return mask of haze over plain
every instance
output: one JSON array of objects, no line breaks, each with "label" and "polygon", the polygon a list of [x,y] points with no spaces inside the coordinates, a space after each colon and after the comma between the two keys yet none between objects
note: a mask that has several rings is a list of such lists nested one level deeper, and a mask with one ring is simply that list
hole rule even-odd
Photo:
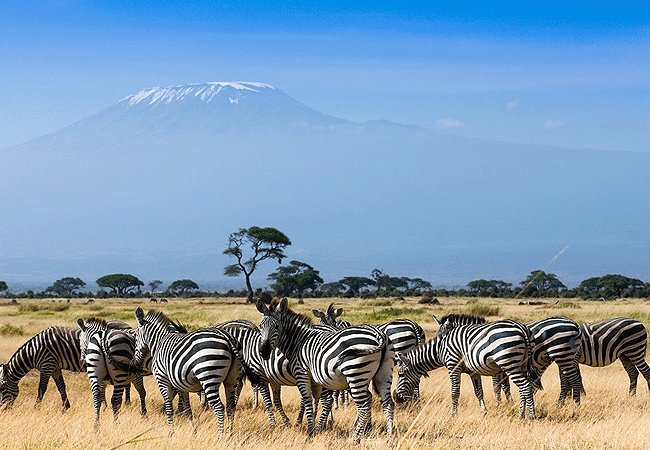
[{"label": "haze over plain", "polygon": [[[507,5],[488,10],[480,5],[450,7],[353,3],[262,5],[191,3],[8,2],[0,6],[2,16],[17,18],[2,27],[3,82],[0,88],[0,145],[2,152],[3,225],[0,250],[0,278],[15,283],[48,283],[65,276],[78,276],[89,282],[106,273],[125,271],[146,280],[190,278],[215,284],[235,282],[221,279],[227,235],[242,226],[277,226],[293,240],[287,256],[315,265],[327,282],[348,275],[367,275],[375,266],[394,276],[424,277],[435,285],[463,284],[478,277],[518,282],[534,269],[542,268],[565,246],[570,248],[547,269],[570,286],[590,276],[620,273],[647,281],[648,254],[647,145],[650,141],[648,12],[631,4],[605,9],[551,5],[526,7]],[[41,147],[44,158],[32,156],[38,138],[110,109],[120,99],[148,87],[237,80],[268,83],[288,96],[258,107],[261,117],[285,101],[313,108],[312,117],[347,124],[347,131],[325,125],[326,132],[266,125],[265,131],[233,126],[228,133],[208,125],[210,139],[201,133],[133,137],[118,144],[120,136],[134,135],[136,126],[112,127],[112,138],[91,147],[89,131],[78,134],[78,147]],[[195,110],[180,113],[188,123],[204,120]],[[153,120],[162,128],[169,128],[159,116]]]}]

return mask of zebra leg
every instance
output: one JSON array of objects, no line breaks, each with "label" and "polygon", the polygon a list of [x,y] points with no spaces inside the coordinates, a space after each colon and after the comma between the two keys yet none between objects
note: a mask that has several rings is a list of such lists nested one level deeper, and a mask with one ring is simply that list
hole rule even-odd
[{"label": "zebra leg", "polygon": [[103,406],[106,402],[105,397],[105,385],[101,382],[93,377],[88,377],[90,378],[91,390],[93,398],[93,403],[95,411],[95,418],[94,425],[95,429],[99,428],[100,422],[100,412]]},{"label": "zebra leg", "polygon": [[131,401],[131,384],[127,384],[129,385],[125,386],[124,393],[124,404],[126,405],[130,405]]},{"label": "zebra leg", "polygon": [[301,404],[304,404],[304,408],[306,413],[308,426],[308,435],[311,436],[314,432],[314,404],[312,400],[312,396],[311,381],[309,375],[304,370],[300,370],[299,373],[295,374],[297,386],[300,392],[302,399]]},{"label": "zebra leg", "polygon": [[253,408],[257,408],[259,404],[259,400],[258,397],[259,391],[257,386],[253,386],[253,397],[252,406]]},{"label": "zebra leg", "polygon": [[333,407],[333,409],[338,409],[339,398],[342,394],[342,391],[337,390],[332,393]]},{"label": "zebra leg", "polygon": [[453,370],[449,370],[449,375],[451,383],[451,389],[452,411],[452,416],[457,416],[458,405],[459,401],[460,391],[460,372]]},{"label": "zebra leg", "polygon": [[208,402],[217,417],[218,423],[218,436],[219,438],[223,437],[224,429],[224,408],[223,404],[219,395],[219,385],[209,384],[205,383],[203,386],[206,396]]},{"label": "zebra leg", "polygon": [[494,376],[493,375],[492,380],[493,389],[494,393],[497,406],[498,405],[500,405],[501,401],[501,383],[502,383],[501,379],[500,374],[498,374]]},{"label": "zebra leg", "polygon": [[559,404],[564,404],[566,398],[568,394],[571,390],[571,384],[569,381],[568,377],[565,376],[561,368],[559,370],[560,386],[561,390],[560,391],[560,395],[558,401]]},{"label": "zebra leg", "polygon": [[320,399],[322,406],[321,414],[318,423],[314,432],[317,433],[323,430],[327,424],[327,423],[330,418],[332,410],[332,391],[324,389],[321,394]]},{"label": "zebra leg", "polygon": [[236,399],[235,395],[236,389],[238,383],[237,380],[242,370],[241,362],[235,358],[231,364],[231,367],[223,383],[226,400],[226,414],[228,419],[230,432],[232,433],[234,426],[234,418],[236,407]]},{"label": "zebra leg", "polygon": [[[574,402],[579,405],[581,400],[581,395],[584,391],[581,375],[577,364],[571,361],[572,362],[558,363],[561,379],[566,379],[571,387]],[[560,396],[559,403],[563,403],[566,396],[566,392],[564,397]]]},{"label": "zebra leg", "polygon": [[640,371],[646,380],[649,389],[650,391],[650,368],[646,362],[645,357],[638,360],[634,360],[633,362],[638,370],[639,371]]},{"label": "zebra leg", "polygon": [[[140,397],[140,410],[141,416],[146,416],[147,412],[146,403],[146,391],[144,387],[143,381],[143,377],[140,375],[133,380],[133,384]],[[130,383],[125,386],[125,390],[128,390],[130,387]]]},{"label": "zebra leg", "polygon": [[271,383],[271,389],[273,397],[273,404],[277,410],[281,417],[285,426],[290,426],[290,420],[284,411],[282,406],[281,397],[281,386],[275,383]]},{"label": "zebra leg", "polygon": [[64,380],[60,369],[57,369],[52,375],[56,386],[61,396],[63,406],[66,410],[70,408],[70,403],[67,397],[66,388]]},{"label": "zebra leg", "polygon": [[118,420],[122,402],[122,398],[124,387],[123,385],[115,385],[114,388],[111,400],[111,403],[113,411],[114,421],[117,422]]},{"label": "zebra leg", "polygon": [[159,389],[164,401],[164,408],[166,416],[170,434],[174,433],[173,432],[174,426],[173,420],[174,416],[173,401],[176,392],[171,385],[166,379],[157,377],[157,382]]},{"label": "zebra leg", "polygon": [[637,384],[638,378],[638,374],[639,372],[635,366],[627,356],[621,355],[619,358],[624,368],[628,375],[630,383],[629,384],[629,395],[632,396],[636,395]]},{"label": "zebra leg", "polygon": [[535,411],[533,393],[530,383],[526,377],[521,372],[510,372],[508,375],[514,384],[518,387],[520,399],[519,417],[524,418],[527,411],[528,419],[535,419]]},{"label": "zebra leg", "polygon": [[50,376],[53,376],[54,369],[53,364],[48,363],[40,368],[39,386],[37,395],[36,404],[37,406],[41,402],[44,395],[47,389],[48,384]]},{"label": "zebra leg", "polygon": [[268,384],[265,381],[256,386],[257,389],[261,394],[265,407],[269,419],[270,427],[272,429],[276,427],[276,424],[273,411],[273,402],[272,402]]},{"label": "zebra leg", "polygon": [[354,434],[353,436],[356,443],[360,443],[361,434],[366,431],[366,427],[370,414],[372,400],[370,392],[367,387],[362,387],[353,389],[351,391],[352,398],[357,407],[357,418],[355,424]]},{"label": "zebra leg", "polygon": [[484,395],[483,393],[481,377],[478,375],[471,375],[471,380],[473,384],[474,390],[475,395],[479,401],[479,405],[484,414],[487,412],[484,400]]}]

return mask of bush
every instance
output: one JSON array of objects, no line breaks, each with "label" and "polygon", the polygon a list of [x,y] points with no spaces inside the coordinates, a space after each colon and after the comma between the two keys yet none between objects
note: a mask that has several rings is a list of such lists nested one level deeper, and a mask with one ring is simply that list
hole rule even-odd
[{"label": "bush", "polygon": [[472,300],[468,302],[467,313],[473,315],[485,317],[490,316],[498,316],[500,313],[500,307],[491,305],[477,300]]},{"label": "bush", "polygon": [[24,328],[21,326],[17,326],[10,324],[5,324],[1,326],[0,327],[0,335],[3,336],[22,336],[26,334]]}]

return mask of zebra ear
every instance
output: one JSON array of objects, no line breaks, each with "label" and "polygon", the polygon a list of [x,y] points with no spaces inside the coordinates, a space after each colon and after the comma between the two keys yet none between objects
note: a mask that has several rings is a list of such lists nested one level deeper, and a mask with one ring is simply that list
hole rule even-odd
[{"label": "zebra ear", "polygon": [[82,318],[78,318],[77,321],[77,323],[79,327],[82,331],[85,331],[85,324]]},{"label": "zebra ear", "polygon": [[436,323],[440,326],[441,324],[440,320],[434,315],[433,314],[433,318]]},{"label": "zebra ear", "polygon": [[288,310],[288,300],[285,296],[285,299],[284,297],[278,305],[277,304],[276,311],[279,313],[281,313],[287,310]]},{"label": "zebra ear", "polygon": [[136,318],[137,319],[139,324],[142,325],[144,322],[144,312],[142,308],[140,307],[139,306],[136,310],[135,314]]},{"label": "zebra ear", "polygon": [[339,317],[343,312],[343,308],[339,308],[333,311],[334,313],[334,317]]},{"label": "zebra ear", "polygon": [[315,309],[313,309],[312,312],[315,317],[322,318],[325,316],[325,313],[319,310]]},{"label": "zebra ear", "polygon": [[256,303],[257,310],[261,313],[263,314],[267,314],[269,312],[269,308],[260,300],[259,299]]}]

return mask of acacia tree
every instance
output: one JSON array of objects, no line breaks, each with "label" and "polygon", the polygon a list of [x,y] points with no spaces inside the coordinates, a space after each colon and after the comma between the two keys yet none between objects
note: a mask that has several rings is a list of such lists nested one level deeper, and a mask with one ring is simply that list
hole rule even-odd
[{"label": "acacia tree", "polygon": [[154,294],[154,292],[162,283],[162,281],[160,280],[154,280],[150,282],[149,281],[148,285],[151,289],[151,296],[155,295]]},{"label": "acacia tree", "polygon": [[308,264],[294,260],[287,266],[280,266],[276,272],[270,274],[266,279],[275,281],[273,288],[279,295],[288,295],[297,292],[301,294],[306,290],[310,289],[314,290],[325,281],[319,275],[319,271]]},{"label": "acacia tree", "polygon": [[341,284],[347,286],[350,290],[356,294],[363,288],[365,287],[374,285],[374,281],[367,277],[345,277],[337,282]]},{"label": "acacia tree", "polygon": [[371,277],[377,289],[378,294],[382,287],[388,287],[391,277],[379,269],[374,269],[371,273]]},{"label": "acacia tree", "polygon": [[0,292],[4,292],[7,291],[8,287],[7,283],[4,281],[0,281]]},{"label": "acacia tree", "polygon": [[102,277],[96,280],[96,284],[101,287],[108,287],[118,296],[123,296],[132,292],[135,288],[139,288],[139,286],[144,286],[144,283],[136,277],[129,274],[110,274]]},{"label": "acacia tree", "polygon": [[519,283],[522,287],[521,295],[530,296],[535,294],[542,295],[556,294],[560,290],[566,289],[566,286],[562,282],[558,280],[555,274],[548,274],[541,270],[536,270],[531,272],[529,276],[523,281]]},{"label": "acacia tree", "polygon": [[[235,277],[244,273],[246,285],[248,292],[248,302],[253,303],[253,290],[250,279],[251,275],[257,267],[258,263],[266,259],[277,259],[279,265],[282,263],[282,259],[285,258],[284,249],[292,243],[287,236],[278,230],[270,227],[262,228],[256,226],[246,229],[242,228],[237,232],[230,234],[228,248],[223,253],[236,258],[237,262],[225,267],[223,275]],[[243,247],[250,246],[253,253],[247,260],[244,254]]]},{"label": "acacia tree", "polygon": [[186,292],[199,289],[199,286],[194,281],[187,279],[177,280],[171,283],[168,289],[171,292],[177,297],[183,296]]},{"label": "acacia tree", "polygon": [[80,289],[86,286],[86,283],[79,278],[65,277],[54,282],[54,284],[46,289],[46,292],[53,292],[60,296],[68,296],[72,295],[75,291]]}]

